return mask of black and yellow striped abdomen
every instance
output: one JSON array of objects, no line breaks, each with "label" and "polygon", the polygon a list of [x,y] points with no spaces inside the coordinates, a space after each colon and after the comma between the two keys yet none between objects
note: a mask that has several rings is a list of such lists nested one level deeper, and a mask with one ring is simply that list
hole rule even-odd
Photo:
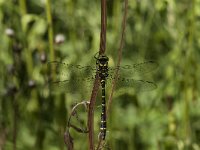
[{"label": "black and yellow striped abdomen", "polygon": [[102,105],[101,120],[101,124],[100,128],[101,134],[102,139],[105,140],[106,132],[106,107],[105,92],[105,80],[103,80],[101,81],[102,91]]},{"label": "black and yellow striped abdomen", "polygon": [[102,140],[105,140],[106,134],[106,102],[105,95],[106,79],[108,76],[108,60],[109,60],[107,56],[103,55],[100,55],[97,59],[97,71],[100,79],[102,91],[102,106],[101,119],[100,132],[100,136]]}]

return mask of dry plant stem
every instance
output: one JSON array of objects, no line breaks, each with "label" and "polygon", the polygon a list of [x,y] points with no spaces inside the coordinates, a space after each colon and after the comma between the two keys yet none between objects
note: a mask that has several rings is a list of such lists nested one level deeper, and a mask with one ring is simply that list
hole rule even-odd
[{"label": "dry plant stem", "polygon": [[101,0],[101,26],[100,41],[100,49],[99,54],[104,54],[106,49],[106,33],[107,17],[107,9],[106,0]]},{"label": "dry plant stem", "polygon": [[[78,132],[81,133],[88,133],[88,129],[84,129],[86,130],[77,127],[77,126],[74,125],[70,123],[71,121],[72,115],[73,117],[76,113],[77,115],[76,109],[79,107],[77,106],[84,105],[86,110],[88,110],[89,102],[88,101],[84,101],[82,102],[81,102],[77,104],[72,108],[72,112],[70,114],[67,125],[68,129],[72,127],[74,129]],[[80,120],[79,121],[80,123]]]},{"label": "dry plant stem", "polygon": [[83,105],[87,108],[86,109],[88,108],[89,102],[85,101],[82,102],[77,104],[73,107],[68,120],[66,131],[64,135],[64,141],[68,150],[73,150],[73,144],[74,146],[73,140],[70,134],[69,129],[72,128],[79,132],[80,133],[88,133],[88,130],[85,131],[75,126],[70,123],[71,119],[74,114],[75,112],[76,114],[76,110],[78,106]]},{"label": "dry plant stem", "polygon": [[[121,36],[120,43],[118,51],[118,57],[117,66],[120,66],[121,61],[122,57],[122,51],[124,40],[126,26],[127,10],[128,4],[128,0],[125,0],[124,5],[125,5],[124,8],[124,12],[122,24],[122,32]],[[119,69],[116,69],[113,82],[112,83],[112,87],[110,95],[108,101],[107,112],[107,116],[108,116],[112,101],[112,99],[115,87],[118,77],[119,73]]]},{"label": "dry plant stem", "polygon": [[72,124],[69,124],[69,127],[72,128],[79,133],[88,133],[88,130],[84,130]]},{"label": "dry plant stem", "polygon": [[100,85],[99,81],[99,77],[97,76],[95,80],[94,85],[92,92],[89,106],[88,117],[88,123],[89,137],[88,135],[89,139],[89,150],[94,150],[94,107],[96,102],[96,98],[98,91],[99,85]]},{"label": "dry plant stem", "polygon": [[64,141],[67,148],[67,150],[73,150],[73,140],[69,133],[69,130],[67,129],[64,135]]},{"label": "dry plant stem", "polygon": [[[89,150],[94,150],[94,107],[96,102],[96,98],[100,83],[99,82],[99,77],[97,74],[96,76],[93,89],[92,92],[89,107],[88,116],[88,120],[89,140]],[[106,22],[107,16],[106,8],[107,10],[106,0],[101,0],[101,26],[100,41],[100,45],[99,54],[104,54],[106,49],[106,28],[107,20]]]}]

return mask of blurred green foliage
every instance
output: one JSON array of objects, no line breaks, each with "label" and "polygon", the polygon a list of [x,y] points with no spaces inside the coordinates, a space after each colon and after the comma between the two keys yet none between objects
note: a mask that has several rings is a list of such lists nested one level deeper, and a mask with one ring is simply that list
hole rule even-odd
[{"label": "blurred green foliage", "polygon": [[[157,85],[157,89],[147,92],[136,93],[130,89],[122,90],[120,94],[116,91],[114,96],[110,115],[108,119],[107,147],[114,150],[200,150],[200,83],[199,79],[200,69],[200,0],[184,0],[180,1],[160,0],[133,0],[129,2],[125,42],[123,50],[122,64],[131,64],[149,60],[153,60],[159,63],[159,68],[147,76],[140,77],[146,80],[154,80]],[[87,100],[90,98],[85,96],[85,85],[80,85],[71,92],[67,92],[63,89],[54,91],[47,85],[51,74],[47,64],[50,60],[50,45],[48,40],[48,26],[46,12],[46,0],[0,0],[0,98],[0,149],[7,150],[15,149],[22,150],[32,149],[36,150],[50,150],[65,149],[63,138],[69,114],[74,104],[83,100]],[[94,54],[99,50],[100,26],[100,1],[70,0],[62,0],[56,1],[50,0],[53,26],[53,35],[54,39],[55,60],[67,62],[73,64],[95,65]],[[123,9],[123,1],[117,0],[108,0],[107,48],[106,53],[109,57],[111,66],[115,65],[120,38]],[[88,147],[87,135],[81,134],[71,131],[74,139],[75,149],[82,150]],[[99,132],[100,110],[97,105],[95,110],[95,133],[96,141]],[[81,118],[88,113],[80,110],[79,114]],[[71,82],[67,89],[75,84]],[[98,105],[101,103],[98,97]]]}]

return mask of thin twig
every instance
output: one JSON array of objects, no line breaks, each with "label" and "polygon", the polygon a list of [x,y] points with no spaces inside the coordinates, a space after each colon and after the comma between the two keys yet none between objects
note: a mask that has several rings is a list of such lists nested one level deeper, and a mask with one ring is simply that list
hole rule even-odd
[{"label": "thin twig", "polygon": [[88,110],[89,102],[88,101],[84,101],[82,102],[81,102],[77,104],[73,107],[68,120],[67,126],[68,128],[72,127],[73,128],[77,131],[83,133],[88,133],[88,129],[86,128],[87,129],[82,129],[72,124],[71,125],[71,120],[72,116],[76,116],[77,122],[78,120],[81,125],[80,121],[81,122],[78,117],[77,112],[77,110],[78,106],[82,105],[85,106],[85,109]]},{"label": "thin twig", "polygon": [[[69,129],[72,128],[78,132],[81,133],[88,133],[88,129],[87,128],[85,129],[82,128],[82,129],[78,127],[75,125],[71,124],[71,120],[72,116],[75,116],[76,115],[77,118],[78,116],[77,117],[77,108],[82,105],[84,106],[87,111],[88,109],[89,102],[88,101],[84,101],[82,102],[81,102],[75,105],[72,109],[71,113],[70,113],[68,121],[66,130],[64,136],[64,141],[68,149],[69,150],[73,150],[73,145],[74,145],[72,136],[70,134]],[[78,118],[77,119],[80,123],[80,119],[79,121]]]},{"label": "thin twig", "polygon": [[72,128],[76,131],[80,133],[88,133],[88,130],[86,128],[85,130],[78,127],[72,124],[69,124],[69,127]]},{"label": "thin twig", "polygon": [[[124,40],[126,25],[127,14],[128,0],[125,0],[124,12],[122,24],[122,32],[120,41],[120,45],[118,51],[118,57],[117,66],[120,66],[121,61],[122,57],[122,51]],[[108,101],[107,112],[107,116],[108,116],[112,101],[113,93],[114,93],[115,87],[118,77],[119,73],[119,68],[117,67],[118,69],[116,69],[113,82],[112,83],[112,87],[110,95]]]},{"label": "thin twig", "polygon": [[[88,120],[89,140],[89,150],[94,150],[94,107],[96,102],[96,98],[100,83],[99,82],[99,77],[97,74],[95,80],[90,100],[88,115]],[[104,54],[106,49],[106,28],[107,20],[106,22],[107,16],[107,9],[106,0],[101,0],[101,26],[100,41],[100,45],[99,54]]]}]

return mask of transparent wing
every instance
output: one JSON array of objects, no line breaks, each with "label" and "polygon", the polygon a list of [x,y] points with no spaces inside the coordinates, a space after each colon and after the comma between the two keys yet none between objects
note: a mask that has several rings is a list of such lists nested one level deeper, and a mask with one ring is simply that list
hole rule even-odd
[{"label": "transparent wing", "polygon": [[76,77],[78,78],[73,78],[66,80],[58,80],[50,83],[52,88],[54,91],[55,92],[61,93],[60,92],[66,93],[77,94],[81,95],[82,98],[86,99],[90,97],[93,86],[94,80],[94,78],[84,78]]},{"label": "transparent wing", "polygon": [[137,75],[143,75],[150,72],[154,70],[158,67],[158,64],[156,62],[152,61],[147,61],[145,62],[144,62],[136,64],[125,65],[119,66],[113,68],[109,68],[109,74],[113,74],[116,70],[117,69],[119,69],[119,75],[123,77],[133,77]]},{"label": "transparent wing", "polygon": [[119,78],[116,85],[117,85],[117,87],[121,86],[124,87],[122,86],[127,87],[132,87],[137,91],[141,91],[139,92],[144,91],[150,91],[154,89],[156,89],[156,87],[157,87],[155,83],[150,81],[140,80],[131,79]]},{"label": "transparent wing", "polygon": [[57,89],[59,93],[60,91],[73,93],[80,92],[78,93],[85,91],[83,92],[88,92],[85,90],[87,90],[91,89],[94,79],[96,72],[96,67],[94,66],[90,66],[74,65],[56,61],[55,61],[47,63],[49,64],[47,65],[52,68],[55,73],[55,75],[54,79],[50,81],[50,84],[52,88],[55,92]]},{"label": "transparent wing", "polygon": [[52,82],[56,81],[55,82],[63,81],[67,80],[66,81],[71,79],[71,77],[76,76],[78,76],[84,78],[95,76],[96,72],[96,66],[83,66],[78,64],[76,65],[69,64],[61,62],[55,61],[51,62],[49,62],[48,65],[49,67],[53,68],[54,72],[56,72],[56,76],[54,81]]},{"label": "transparent wing", "polygon": [[[150,81],[142,80],[137,80],[130,78],[125,78],[119,77],[116,82],[116,88],[115,88],[116,90],[120,88],[133,88],[134,90],[134,91],[138,92],[149,91],[153,90],[157,88],[157,86],[154,82]],[[114,79],[114,78],[109,77],[107,80],[107,86],[110,87],[111,87],[112,83]]]}]

